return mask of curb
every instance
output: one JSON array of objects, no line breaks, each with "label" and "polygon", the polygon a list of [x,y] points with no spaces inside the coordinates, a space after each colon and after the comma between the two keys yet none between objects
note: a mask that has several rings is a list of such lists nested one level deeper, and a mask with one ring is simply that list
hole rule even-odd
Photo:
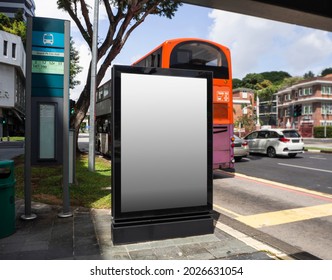
[{"label": "curb", "polygon": [[330,150],[318,149],[303,149],[307,152],[318,153],[330,153],[328,154],[332,153],[332,149],[330,152]]}]

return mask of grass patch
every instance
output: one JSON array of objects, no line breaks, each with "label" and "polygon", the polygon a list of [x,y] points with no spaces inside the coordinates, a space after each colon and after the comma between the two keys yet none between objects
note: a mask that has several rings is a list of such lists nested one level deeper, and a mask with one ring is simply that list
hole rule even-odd
[{"label": "grass patch", "polygon": [[320,150],[322,152],[332,153],[332,148],[326,148],[312,147],[305,147],[305,148],[306,151],[311,150]]},{"label": "grass patch", "polygon": [[[92,208],[107,209],[111,207],[111,163],[107,160],[100,157],[96,157],[95,162],[95,172],[90,172],[88,169],[88,155],[81,155],[77,157],[76,164],[76,184],[70,185],[70,198],[71,206],[78,206]],[[62,205],[62,197],[63,193],[62,188],[62,166],[50,165],[52,166],[32,166],[31,177],[32,200],[39,202],[56,205]],[[24,198],[24,157],[21,156],[15,159],[16,196],[19,198]]]},{"label": "grass patch", "polygon": [[23,136],[10,136],[12,137],[3,136],[2,139],[2,141],[24,141],[25,139],[25,137]]}]

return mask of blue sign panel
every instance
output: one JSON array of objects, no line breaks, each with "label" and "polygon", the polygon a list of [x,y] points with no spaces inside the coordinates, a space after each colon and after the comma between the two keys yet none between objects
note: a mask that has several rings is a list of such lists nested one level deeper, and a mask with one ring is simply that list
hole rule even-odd
[{"label": "blue sign panel", "polygon": [[45,97],[63,97],[64,83],[63,85],[65,69],[64,52],[65,41],[64,26],[64,21],[56,19],[42,18],[34,18],[33,22],[32,39],[32,61],[31,65],[32,81],[32,96]]},{"label": "blue sign panel", "polygon": [[64,48],[64,34],[62,33],[51,32],[33,31],[32,36],[32,45],[35,46],[53,47],[56,48]]}]

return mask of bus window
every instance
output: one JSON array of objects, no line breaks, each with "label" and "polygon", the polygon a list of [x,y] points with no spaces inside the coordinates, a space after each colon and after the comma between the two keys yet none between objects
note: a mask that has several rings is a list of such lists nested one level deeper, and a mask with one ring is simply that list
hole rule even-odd
[{"label": "bus window", "polygon": [[145,67],[161,67],[161,48],[159,48],[151,54],[147,56],[138,62],[135,63],[134,66]]},{"label": "bus window", "polygon": [[101,87],[100,89],[99,87],[98,94],[98,98],[96,99],[100,100],[103,99],[103,87]]},{"label": "bus window", "polygon": [[213,71],[214,75],[214,78],[229,79],[228,62],[226,56],[223,51],[214,46],[211,45],[204,42],[198,42],[193,41],[181,43],[175,47],[172,51],[170,59],[170,68],[192,69],[199,70]]},{"label": "bus window", "polygon": [[105,84],[104,88],[103,86],[104,90],[103,95],[104,98],[108,96],[109,92],[109,84]]}]

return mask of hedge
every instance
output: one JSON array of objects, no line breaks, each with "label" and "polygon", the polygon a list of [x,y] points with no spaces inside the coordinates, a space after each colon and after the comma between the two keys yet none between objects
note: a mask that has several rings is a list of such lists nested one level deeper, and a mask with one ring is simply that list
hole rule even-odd
[{"label": "hedge", "polygon": [[[314,127],[314,137],[317,138],[324,138],[324,126],[316,126],[318,127]],[[326,137],[328,138],[332,138],[332,126],[327,126],[326,129]]]}]

